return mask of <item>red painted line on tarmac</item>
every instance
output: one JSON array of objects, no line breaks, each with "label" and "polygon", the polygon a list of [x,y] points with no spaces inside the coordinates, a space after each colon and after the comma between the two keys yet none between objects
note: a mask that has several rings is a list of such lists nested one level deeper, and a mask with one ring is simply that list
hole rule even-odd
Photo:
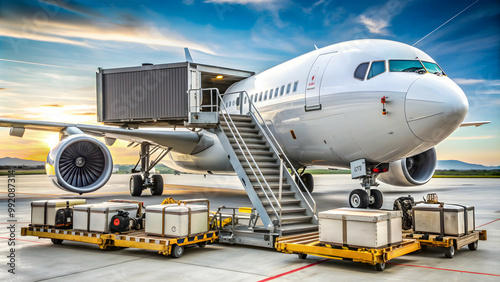
[{"label": "red painted line on tarmac", "polygon": [[273,280],[280,277],[296,272],[307,268],[311,267],[329,260],[330,259],[326,259],[321,261],[320,261],[304,266],[297,268],[293,270],[282,273],[271,277],[265,278],[267,279],[260,280],[257,282],[263,282]]},{"label": "red painted line on tarmac", "polygon": [[[17,238],[13,240],[20,241],[35,243],[41,244],[45,244],[47,243],[36,241],[32,241],[28,240],[18,239]],[[8,240],[11,238],[5,237],[0,237],[0,239],[4,239]]]},{"label": "red painted line on tarmac", "polygon": [[431,269],[435,270],[439,270],[455,272],[473,274],[491,276],[495,276],[500,277],[500,274],[483,273],[479,272],[464,271],[462,270],[449,269],[433,267],[417,265],[405,264],[395,263],[391,263],[387,262],[386,264],[397,265],[414,267]]},{"label": "red painted line on tarmac", "polygon": [[477,228],[487,225],[500,220],[500,218],[495,220],[494,220],[490,222],[484,224],[476,227]]}]

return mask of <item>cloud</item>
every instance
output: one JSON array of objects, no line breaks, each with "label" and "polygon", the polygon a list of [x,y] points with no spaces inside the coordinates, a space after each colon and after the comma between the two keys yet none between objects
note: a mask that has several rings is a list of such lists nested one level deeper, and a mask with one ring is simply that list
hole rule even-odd
[{"label": "cloud", "polygon": [[205,3],[227,4],[238,4],[242,5],[255,4],[266,4],[278,2],[277,0],[206,0]]},{"label": "cloud", "polygon": [[389,33],[386,28],[390,26],[390,25],[387,19],[379,19],[369,18],[365,15],[361,15],[359,18],[359,22],[365,25],[365,26],[369,31],[370,33],[382,35],[388,35]]},{"label": "cloud", "polygon": [[496,80],[478,79],[458,78],[455,78],[454,81],[456,83],[460,85],[475,85],[480,84],[492,86],[500,86],[500,80]]},{"label": "cloud", "polygon": [[[114,15],[110,13],[110,17],[105,17],[94,11],[89,7],[79,5],[59,4],[55,7],[62,7],[66,11],[53,11],[31,4],[24,3],[18,7],[6,5],[2,8],[4,13],[0,16],[0,36],[4,36],[17,39],[25,39],[39,41],[73,45],[92,48],[97,47],[89,41],[108,41],[134,43],[150,46],[179,47],[186,47],[210,54],[214,54],[213,50],[206,46],[187,39],[181,34],[137,19],[133,15],[125,14]],[[11,40],[13,45],[18,42]]]},{"label": "cloud", "polygon": [[500,94],[500,90],[485,90],[483,91],[478,91],[475,93],[480,94],[491,95]]},{"label": "cloud", "polygon": [[0,91],[9,90],[6,88],[0,88]]},{"label": "cloud", "polygon": [[50,104],[46,105],[42,105],[42,107],[63,107],[63,105],[57,104]]}]

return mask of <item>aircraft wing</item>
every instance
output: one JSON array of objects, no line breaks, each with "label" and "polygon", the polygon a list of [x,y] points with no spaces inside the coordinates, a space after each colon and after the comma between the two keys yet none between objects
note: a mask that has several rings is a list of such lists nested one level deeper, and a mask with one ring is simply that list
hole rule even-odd
[{"label": "aircraft wing", "polygon": [[0,127],[10,127],[16,129],[26,129],[43,131],[58,132],[71,127],[80,129],[83,132],[90,135],[107,138],[113,143],[114,139],[118,139],[138,143],[146,142],[164,147],[169,147],[173,150],[182,153],[192,153],[195,148],[201,140],[203,136],[193,132],[187,131],[157,130],[129,129],[98,125],[76,124],[55,122],[9,119],[0,119]]},{"label": "aircraft wing", "polygon": [[489,121],[480,121],[478,122],[464,122],[459,126],[462,127],[473,126],[477,127],[481,126],[485,124],[489,124],[491,122]]}]

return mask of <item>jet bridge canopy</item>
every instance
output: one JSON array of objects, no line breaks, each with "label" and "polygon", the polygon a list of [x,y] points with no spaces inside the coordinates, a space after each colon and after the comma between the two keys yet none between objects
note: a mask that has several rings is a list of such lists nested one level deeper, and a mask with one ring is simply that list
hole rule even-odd
[{"label": "jet bridge canopy", "polygon": [[[143,64],[143,66],[108,69],[99,68],[96,74],[98,121],[107,124],[133,127],[156,126],[171,126],[182,125],[188,121],[190,98],[193,89],[210,88],[217,88],[222,94],[234,83],[252,76],[254,72],[188,62],[155,65],[151,64]],[[211,101],[202,100],[200,106]]]}]

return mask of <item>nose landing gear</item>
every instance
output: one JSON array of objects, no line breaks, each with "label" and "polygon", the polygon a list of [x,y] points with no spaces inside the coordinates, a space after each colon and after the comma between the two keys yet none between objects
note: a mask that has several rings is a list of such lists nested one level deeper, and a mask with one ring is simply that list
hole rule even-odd
[{"label": "nose landing gear", "polygon": [[[135,173],[140,172],[140,174],[132,175],[130,179],[129,186],[131,196],[140,196],[143,190],[149,188],[152,195],[157,196],[162,195],[164,188],[164,184],[163,179],[161,175],[150,175],[150,170],[154,168],[166,155],[170,152],[171,148],[165,149],[159,154],[155,160],[150,162],[150,156],[162,148],[158,146],[151,148],[151,145],[149,143],[141,143],[141,147],[140,158],[135,167],[130,172]],[[141,165],[140,170],[136,170],[136,169],[140,162]]]},{"label": "nose landing gear", "polygon": [[385,165],[381,165],[382,169],[381,168],[375,169],[367,169],[365,160],[359,160],[351,163],[351,171],[354,171],[353,178],[361,179],[362,181],[361,186],[365,189],[356,189],[351,192],[349,196],[349,203],[352,208],[363,208],[380,209],[383,204],[383,196],[381,192],[377,189],[371,189],[371,187],[376,187],[380,185],[375,181],[379,173],[377,172],[384,172],[388,171],[388,167]]}]

